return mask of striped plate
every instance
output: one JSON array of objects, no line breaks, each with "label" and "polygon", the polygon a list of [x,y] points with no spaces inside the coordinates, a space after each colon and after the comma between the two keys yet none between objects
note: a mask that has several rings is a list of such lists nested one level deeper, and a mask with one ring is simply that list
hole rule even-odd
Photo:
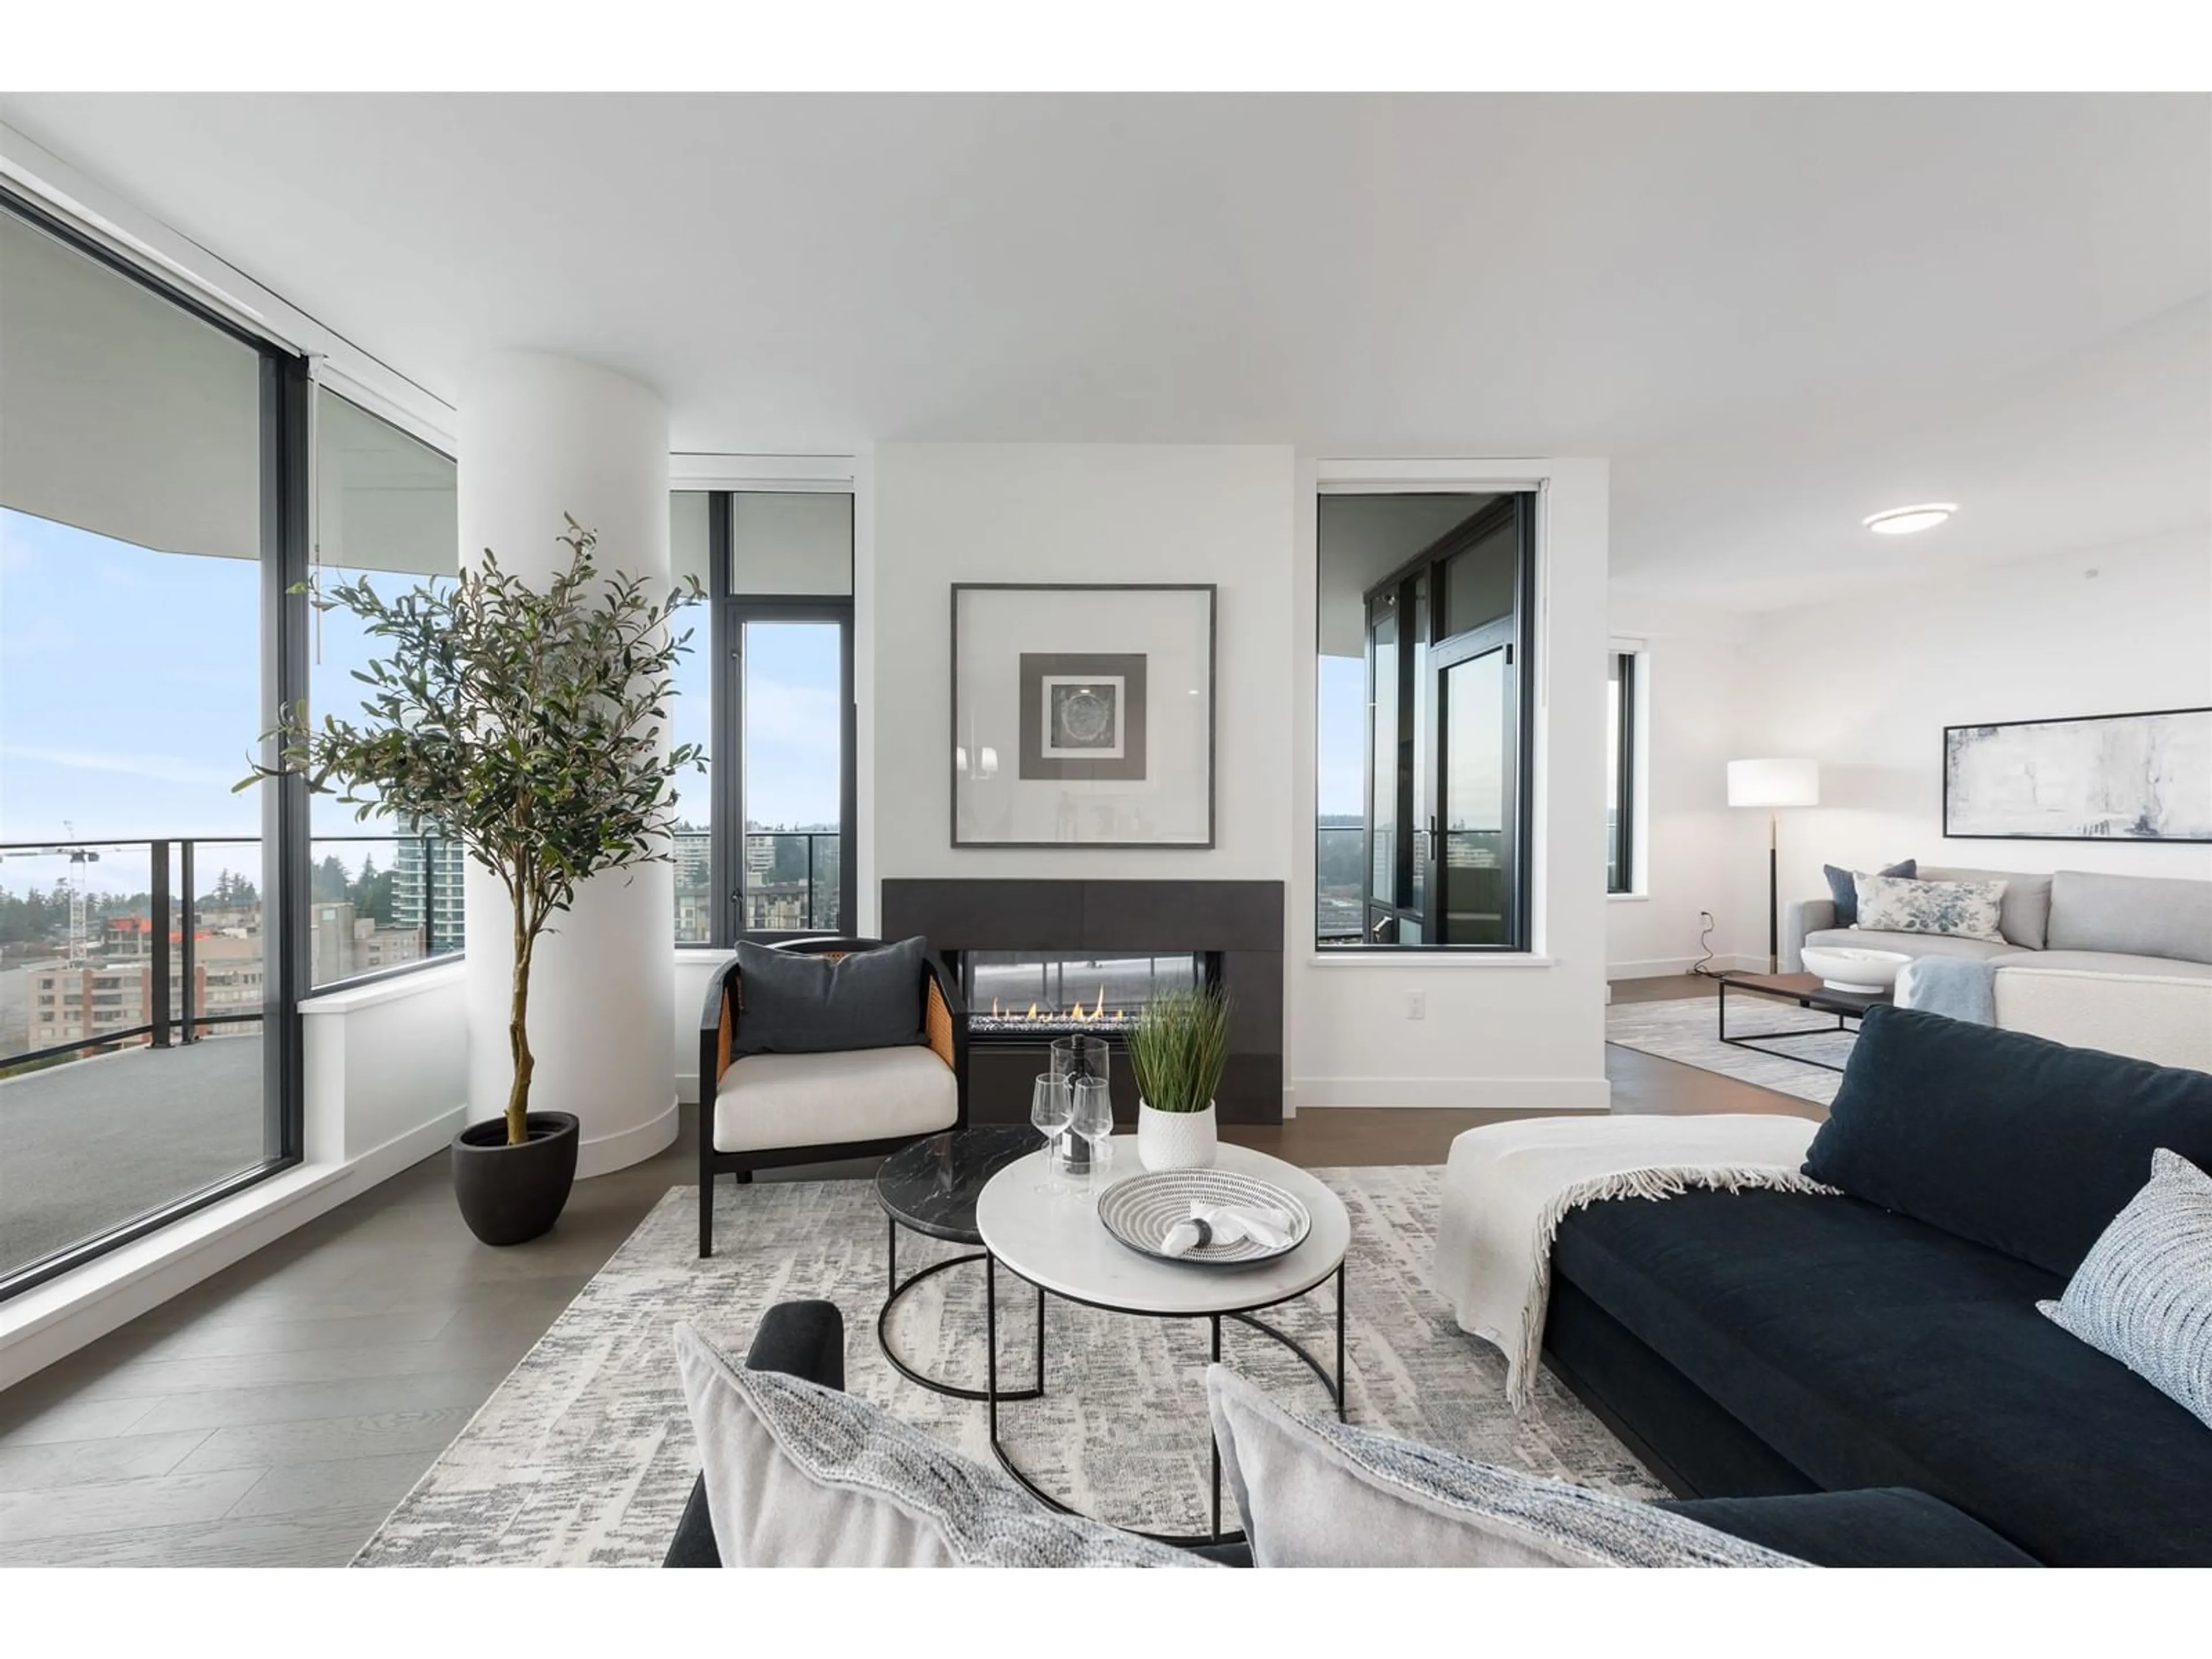
[{"label": "striped plate", "polygon": [[[1155,1172],[1138,1176],[1110,1187],[1097,1200],[1097,1212],[1102,1223],[1118,1241],[1143,1254],[1160,1259],[1206,1265],[1245,1265],[1274,1259],[1297,1248],[1311,1230],[1311,1217],[1300,1201],[1280,1188],[1250,1176],[1211,1168]],[[1212,1243],[1172,1257],[1159,1248],[1175,1224],[1189,1217],[1194,1206],[1271,1208],[1291,1217],[1291,1243],[1276,1249],[1247,1238],[1231,1243]]]}]

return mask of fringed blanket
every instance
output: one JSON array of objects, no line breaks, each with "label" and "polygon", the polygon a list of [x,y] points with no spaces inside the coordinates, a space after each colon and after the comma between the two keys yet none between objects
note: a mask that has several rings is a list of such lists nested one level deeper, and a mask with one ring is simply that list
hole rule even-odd
[{"label": "fringed blanket", "polygon": [[1826,1195],[1835,1192],[1800,1172],[1816,1122],[1796,1117],[1761,1115],[1537,1119],[1488,1126],[1462,1133],[1451,1146],[1443,1184],[1433,1278],[1436,1290],[1453,1306],[1461,1328],[1499,1347],[1508,1361],[1507,1398],[1517,1411],[1526,1406],[1540,1358],[1549,1288],[1552,1246],[1562,1218],[1571,1210],[1598,1200],[1632,1197],[1661,1200],[1694,1188],[1764,1188]]}]

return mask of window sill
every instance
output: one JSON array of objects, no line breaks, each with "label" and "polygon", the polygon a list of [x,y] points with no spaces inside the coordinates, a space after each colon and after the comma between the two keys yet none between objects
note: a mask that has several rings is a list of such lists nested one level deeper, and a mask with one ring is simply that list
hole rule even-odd
[{"label": "window sill", "polygon": [[1547,969],[1555,964],[1549,956],[1523,952],[1483,952],[1445,947],[1410,947],[1395,949],[1387,947],[1310,953],[1306,959],[1310,965],[1328,967],[1355,967],[1431,969]]},{"label": "window sill", "polygon": [[1608,892],[1607,896],[1608,902],[1650,902],[1650,894],[1644,891],[1619,892]]},{"label": "window sill", "polygon": [[428,993],[459,981],[465,956],[457,951],[432,961],[405,965],[375,977],[337,984],[304,997],[298,1005],[302,1016],[336,1015]]}]

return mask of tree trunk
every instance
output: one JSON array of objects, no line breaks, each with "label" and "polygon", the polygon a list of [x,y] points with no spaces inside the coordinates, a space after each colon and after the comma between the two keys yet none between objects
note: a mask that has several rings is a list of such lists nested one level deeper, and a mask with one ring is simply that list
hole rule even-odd
[{"label": "tree trunk", "polygon": [[526,1029],[530,974],[534,939],[526,927],[518,908],[514,933],[513,983],[509,1031],[513,1077],[506,1112],[507,1145],[519,1146],[526,1141],[526,1121],[533,1064]]}]

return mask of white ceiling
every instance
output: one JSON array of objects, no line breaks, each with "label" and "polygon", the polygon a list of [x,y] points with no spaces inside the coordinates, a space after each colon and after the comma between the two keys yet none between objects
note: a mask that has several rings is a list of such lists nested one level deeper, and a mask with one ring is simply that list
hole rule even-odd
[{"label": "white ceiling", "polygon": [[[1754,610],[1911,571],[2109,545],[2212,520],[2212,106],[2207,96],[248,96],[4,94],[0,118],[450,400],[477,350],[516,344],[570,351],[637,373],[667,396],[680,450],[836,453],[867,441],[942,439],[1292,442],[1316,453],[1596,453],[1613,459],[1616,586]],[[1929,497],[1961,501],[1960,518],[1929,537],[1881,544],[1857,528],[1866,512]]]}]

